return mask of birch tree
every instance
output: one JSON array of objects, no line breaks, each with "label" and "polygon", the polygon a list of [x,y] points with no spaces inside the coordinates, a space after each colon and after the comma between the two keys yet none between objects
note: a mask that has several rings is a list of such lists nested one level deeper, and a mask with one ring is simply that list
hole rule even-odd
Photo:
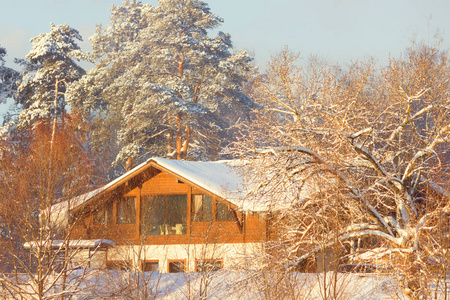
[{"label": "birch tree", "polygon": [[[67,224],[68,217],[64,210],[51,210],[51,206],[59,201],[68,201],[88,190],[92,180],[93,166],[85,150],[81,147],[84,143],[79,131],[79,122],[74,118],[68,118],[63,130],[57,130],[54,137],[51,122],[39,123],[31,134],[24,134],[18,137],[0,140],[0,198],[2,202],[0,209],[0,218],[1,230],[0,243],[2,247],[0,284],[3,292],[7,294],[7,298],[18,299],[63,299],[78,295],[87,283],[82,281],[86,278],[86,269],[76,270],[79,266],[86,267],[81,260],[72,259],[81,251],[75,247],[69,248],[70,240],[73,224]],[[48,143],[53,138],[53,144]]]},{"label": "birch tree", "polygon": [[434,266],[443,262],[438,252],[441,246],[436,234],[443,217],[447,221],[450,212],[448,182],[449,167],[450,101],[450,67],[447,53],[437,48],[415,45],[399,59],[391,59],[387,67],[376,70],[374,63],[353,63],[347,70],[315,62],[312,66],[300,67],[296,61],[299,56],[286,49],[269,64],[267,75],[261,78],[255,88],[255,98],[262,108],[255,116],[248,133],[235,147],[235,154],[247,159],[251,173],[249,183],[252,188],[247,198],[257,201],[266,201],[274,216],[274,229],[283,245],[289,245],[282,255],[293,267],[327,247],[339,246],[355,256],[369,258],[370,263],[381,257],[393,259],[388,263],[399,272],[403,290],[412,299],[429,297],[428,280]]}]

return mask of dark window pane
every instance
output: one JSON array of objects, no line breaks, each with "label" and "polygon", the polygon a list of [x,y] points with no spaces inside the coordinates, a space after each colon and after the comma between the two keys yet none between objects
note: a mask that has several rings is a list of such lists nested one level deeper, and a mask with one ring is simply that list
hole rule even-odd
[{"label": "dark window pane", "polygon": [[144,196],[142,199],[142,214],[141,231],[142,235],[181,235],[186,234],[187,220],[187,195],[156,195],[152,196]]},{"label": "dark window pane", "polygon": [[187,222],[187,195],[170,195],[165,197],[165,217],[166,233],[164,234],[181,235],[186,234]]},{"label": "dark window pane", "polygon": [[117,224],[133,224],[136,222],[135,201],[135,197],[127,197],[118,201],[117,206]]},{"label": "dark window pane", "polygon": [[221,202],[216,202],[217,216],[217,221],[235,221],[235,219],[230,209],[227,208],[229,207],[225,204]]},{"label": "dark window pane", "polygon": [[142,208],[141,229],[142,235],[158,235],[165,234],[160,230],[164,224],[164,211],[163,198],[159,196],[144,196],[142,199]]},{"label": "dark window pane", "polygon": [[110,201],[106,203],[106,207],[105,214],[106,224],[113,224],[113,203],[114,202]]},{"label": "dark window pane", "polygon": [[184,262],[180,261],[175,261],[177,262],[169,262],[169,273],[183,273],[185,270],[185,266]]},{"label": "dark window pane", "polygon": [[206,195],[192,195],[192,215],[193,221],[198,222],[211,222],[212,220],[212,199],[210,196]]},{"label": "dark window pane", "polygon": [[103,205],[106,205],[102,207],[100,207],[94,211],[93,219],[93,223],[99,225],[112,224],[113,210],[113,205],[112,201],[110,201]]},{"label": "dark window pane", "polygon": [[105,213],[105,212],[104,208],[98,208],[93,214],[93,223],[97,225],[100,224],[106,224]]},{"label": "dark window pane", "polygon": [[196,266],[197,272],[210,272],[217,271],[223,268],[223,262],[220,260],[207,260],[205,261],[197,261]]},{"label": "dark window pane", "polygon": [[142,265],[142,271],[144,272],[148,272],[150,271],[155,272],[159,272],[159,263],[157,262],[143,262]]}]

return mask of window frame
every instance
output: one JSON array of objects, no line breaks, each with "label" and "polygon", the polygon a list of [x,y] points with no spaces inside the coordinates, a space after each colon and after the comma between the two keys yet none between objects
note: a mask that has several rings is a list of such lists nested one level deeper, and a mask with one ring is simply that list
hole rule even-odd
[{"label": "window frame", "polygon": [[[202,194],[198,193],[194,193],[196,194],[191,194],[191,221],[196,223],[201,222],[209,223],[214,222],[215,217],[214,216],[215,207],[214,209],[215,202],[215,198],[207,194],[202,193]],[[196,217],[195,207],[194,196],[202,196],[202,208],[203,208],[207,207],[204,205],[205,198],[208,197],[210,202],[211,202],[210,207],[211,210],[209,214],[209,219],[211,220],[205,220],[204,216],[205,216],[204,212],[205,212],[204,208],[201,213],[202,213],[202,219],[200,220],[196,220],[195,215]]]},{"label": "window frame", "polygon": [[[160,273],[160,264],[159,260],[141,260],[141,271],[144,272],[155,272]],[[145,268],[145,264],[156,264],[156,266],[157,266],[155,271],[146,271]]]},{"label": "window frame", "polygon": [[[222,258],[217,258],[219,259],[196,259],[195,262],[195,268],[196,272],[207,273],[216,272],[224,268],[224,262]],[[218,263],[216,262],[220,263],[220,267],[218,269],[214,269],[217,267],[213,265],[211,269],[204,270],[206,269],[199,270],[199,264],[202,263],[207,263],[205,264],[212,263]],[[203,267],[204,269],[204,266]]]},{"label": "window frame", "polygon": [[[168,259],[167,262],[167,273],[186,273],[186,267],[187,267],[186,263],[186,259]],[[170,267],[172,263],[182,263],[183,265],[183,271],[179,272],[170,272]]]},{"label": "window frame", "polygon": [[[231,207],[230,209],[230,204],[226,203],[223,202],[216,199],[214,202],[214,209],[213,214],[214,212],[214,218],[215,222],[235,222],[237,221],[233,213]],[[219,220],[219,213],[218,204],[219,204],[225,207],[225,212],[228,212],[230,217],[231,216],[229,220],[228,219],[224,220]]]},{"label": "window frame", "polygon": [[[189,209],[188,203],[190,198],[188,193],[173,193],[169,194],[163,193],[150,193],[148,194],[144,194],[140,196],[140,218],[139,231],[141,236],[150,237],[156,237],[179,236],[187,236],[188,232],[188,207]],[[185,209],[185,214],[182,216],[185,218],[184,223],[177,223],[174,225],[182,224],[182,233],[180,234],[172,233],[174,230],[176,233],[177,229],[170,228],[170,224],[167,223],[167,217],[165,209],[167,207],[164,203],[163,212],[163,224],[157,224],[154,226],[164,226],[160,229],[163,234],[150,234],[144,230],[143,225],[145,224],[144,220],[145,220],[144,216],[145,212],[144,205],[146,197],[162,197],[162,201],[165,203],[169,201],[166,197],[170,197],[173,196],[186,196]]]},{"label": "window frame", "polygon": [[[92,216],[92,224],[95,226],[102,226],[111,225],[115,224],[114,209],[114,200],[110,200],[103,203],[99,206],[93,209],[91,214]],[[102,221],[99,222],[97,217],[95,216],[98,214],[102,214]]]}]

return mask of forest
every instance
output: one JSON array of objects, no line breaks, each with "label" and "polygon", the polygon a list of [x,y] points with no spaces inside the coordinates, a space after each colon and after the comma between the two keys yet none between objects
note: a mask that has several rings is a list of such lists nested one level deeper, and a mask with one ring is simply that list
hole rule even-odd
[{"label": "forest", "polygon": [[[259,71],[248,52],[234,48],[230,35],[217,30],[224,21],[199,0],[160,0],[157,6],[127,0],[120,6],[113,6],[108,26],[99,25],[91,38],[93,52],[85,52],[77,45],[83,40],[78,31],[66,24],[51,24],[49,31],[31,39],[31,48],[26,57],[15,59],[16,69],[4,65],[7,49],[0,47],[0,104],[12,98],[15,106],[6,115],[0,129],[0,198],[1,288],[10,298],[25,299],[68,299],[86,289],[86,272],[70,270],[69,258],[57,272],[52,266],[64,255],[64,247],[53,249],[51,240],[67,238],[67,232],[54,227],[44,212],[54,204],[93,190],[152,157],[206,161],[237,159],[244,161],[248,171],[242,176],[255,187],[245,197],[252,201],[271,201],[274,228],[277,238],[267,243],[267,256],[255,258],[264,260],[264,268],[248,272],[247,283],[260,288],[255,299],[310,299],[303,293],[306,282],[292,276],[320,252],[329,252],[333,259],[332,267],[319,277],[318,299],[344,299],[345,278],[340,268],[343,260],[365,265],[377,264],[384,276],[391,278],[405,299],[448,299],[450,292],[448,285],[450,258],[450,63],[447,50],[437,44],[415,42],[399,57],[390,59],[388,65],[380,66],[370,60],[339,66],[317,57],[306,58],[286,46],[268,62],[266,71]],[[123,298],[150,299],[150,291],[140,290],[147,277],[137,274],[136,291],[124,290]],[[39,251],[23,252],[23,243],[40,241]],[[213,299],[213,294],[197,295],[182,293],[185,298]],[[278,210],[276,202],[292,199],[288,208]],[[20,276],[33,278],[29,288],[22,287]],[[90,62],[93,68],[83,69],[83,62]]]}]

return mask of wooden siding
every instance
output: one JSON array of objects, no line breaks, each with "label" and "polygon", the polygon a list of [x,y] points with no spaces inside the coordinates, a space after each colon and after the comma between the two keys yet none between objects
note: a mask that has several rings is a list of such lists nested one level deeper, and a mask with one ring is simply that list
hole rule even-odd
[{"label": "wooden siding", "polygon": [[[208,192],[181,182],[173,176],[157,170],[150,170],[151,178],[135,187],[128,182],[117,188],[115,193],[111,193],[106,200],[99,201],[103,207],[108,201],[113,201],[113,220],[112,224],[100,225],[93,224],[93,216],[91,212],[98,208],[92,205],[84,210],[78,211],[78,217],[71,235],[72,239],[93,239],[104,238],[114,241],[117,245],[140,244],[142,240],[140,234],[141,197],[148,195],[164,195],[187,194],[187,233],[182,235],[145,236],[145,244],[151,245],[215,243],[249,243],[266,241],[266,221],[257,214],[248,213],[244,214],[236,212],[239,222],[234,221],[220,222],[216,221],[210,222],[191,222],[191,194],[206,194],[212,197],[216,201],[221,201],[233,209],[231,204],[216,197]],[[136,224],[116,224],[117,214],[117,201],[125,196],[136,196]]]}]

